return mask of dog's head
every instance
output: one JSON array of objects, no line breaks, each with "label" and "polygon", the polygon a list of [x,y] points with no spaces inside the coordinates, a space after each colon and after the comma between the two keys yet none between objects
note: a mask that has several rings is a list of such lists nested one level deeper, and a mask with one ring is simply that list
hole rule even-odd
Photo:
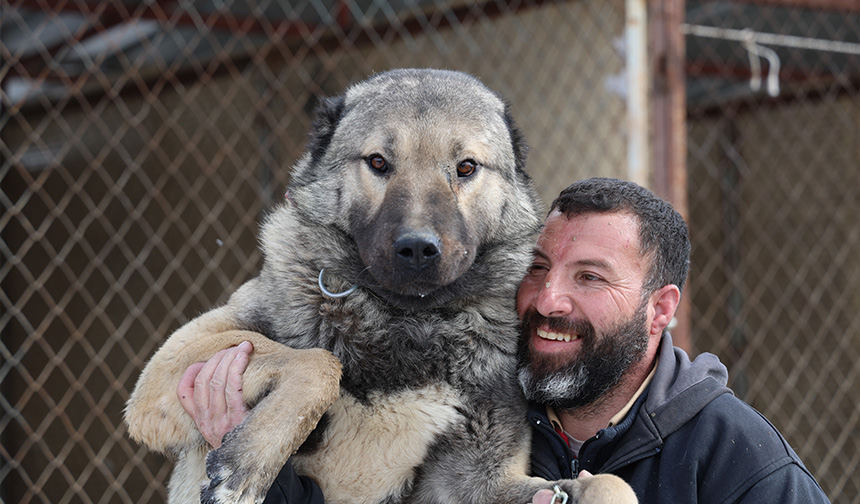
[{"label": "dog's head", "polygon": [[396,70],[377,75],[348,89],[343,97],[323,100],[318,110],[308,151],[294,169],[290,191],[293,204],[317,222],[339,229],[352,240],[366,272],[358,281],[390,302],[403,307],[437,304],[463,294],[466,274],[490,247],[503,246],[510,240],[527,240],[538,228],[538,198],[523,169],[526,153],[525,143],[512,122],[506,103],[472,76],[457,72],[434,70]]}]

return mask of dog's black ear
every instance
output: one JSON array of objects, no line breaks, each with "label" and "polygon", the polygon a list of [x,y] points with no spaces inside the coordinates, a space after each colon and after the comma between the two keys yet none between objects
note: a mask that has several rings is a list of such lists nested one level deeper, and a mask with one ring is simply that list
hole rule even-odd
[{"label": "dog's black ear", "polygon": [[517,170],[524,172],[529,148],[526,142],[525,137],[515,123],[510,109],[510,105],[506,102],[505,104],[504,119],[510,134],[516,166]]},{"label": "dog's black ear", "polygon": [[317,106],[314,115],[314,119],[308,145],[308,151],[311,155],[311,159],[312,165],[317,165],[327,149],[331,141],[334,132],[342,116],[344,108],[344,98],[340,96],[336,97],[322,97]]}]

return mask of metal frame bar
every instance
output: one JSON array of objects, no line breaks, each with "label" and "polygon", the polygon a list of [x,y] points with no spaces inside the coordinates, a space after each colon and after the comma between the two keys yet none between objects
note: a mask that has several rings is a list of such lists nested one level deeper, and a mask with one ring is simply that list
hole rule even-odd
[{"label": "metal frame bar", "polygon": [[754,4],[774,7],[797,8],[804,8],[816,10],[831,10],[849,12],[860,12],[860,3],[856,0],[721,0],[728,2]]},{"label": "metal frame bar", "polygon": [[[651,108],[653,188],[656,194],[669,201],[682,216],[688,217],[687,145],[686,140],[685,39],[679,27],[684,22],[685,0],[652,0],[648,2],[650,64],[652,79]],[[688,351],[692,352],[691,327],[691,295],[681,296],[681,302],[676,312],[674,326],[671,330],[674,344]]]},{"label": "metal frame bar", "polygon": [[625,0],[625,19],[626,23],[625,34],[625,52],[627,75],[627,124],[627,179],[648,187],[651,162],[649,151],[649,85],[650,81],[648,63],[648,8],[646,0]]}]

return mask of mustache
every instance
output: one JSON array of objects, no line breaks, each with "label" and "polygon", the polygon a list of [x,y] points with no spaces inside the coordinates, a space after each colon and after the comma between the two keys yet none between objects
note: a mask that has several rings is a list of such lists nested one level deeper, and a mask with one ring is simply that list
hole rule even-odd
[{"label": "mustache", "polygon": [[539,313],[536,309],[532,307],[525,312],[522,318],[522,325],[524,332],[542,326],[553,332],[575,334],[585,338],[593,337],[595,334],[594,326],[586,319],[580,318],[571,319],[563,317],[547,317]]}]

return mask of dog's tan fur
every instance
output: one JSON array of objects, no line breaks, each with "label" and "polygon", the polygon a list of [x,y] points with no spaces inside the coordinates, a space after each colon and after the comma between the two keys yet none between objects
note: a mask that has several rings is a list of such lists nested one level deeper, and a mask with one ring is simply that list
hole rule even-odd
[{"label": "dog's tan fur", "polygon": [[326,443],[321,450],[309,456],[297,455],[293,458],[294,467],[301,473],[311,476],[320,485],[327,500],[334,502],[380,502],[394,488],[410,478],[415,467],[421,464],[433,440],[456,422],[458,401],[457,394],[443,386],[433,386],[422,389],[404,392],[373,401],[371,406],[362,404],[347,396],[336,402],[331,408],[332,422],[328,427],[327,438],[346,441],[335,443]]}]

